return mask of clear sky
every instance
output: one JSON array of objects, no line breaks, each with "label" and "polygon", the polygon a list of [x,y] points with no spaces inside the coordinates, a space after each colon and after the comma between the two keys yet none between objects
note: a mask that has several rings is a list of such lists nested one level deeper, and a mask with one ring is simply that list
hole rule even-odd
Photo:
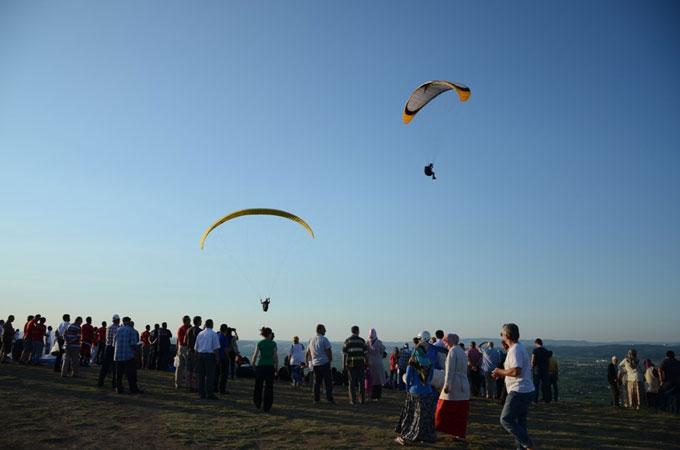
[{"label": "clear sky", "polygon": [[[453,330],[464,336],[495,336],[502,322],[517,321],[524,337],[605,340],[680,341],[680,5],[672,1],[477,2],[349,1],[118,1],[114,2],[1,0],[0,13],[0,315],[42,312],[54,323],[63,312],[109,320],[112,313],[130,315],[139,323],[167,321],[174,330],[183,314],[199,314],[236,327],[244,338],[255,337],[258,326],[270,325],[279,337],[310,336],[317,321],[326,323],[331,339],[343,338],[352,324],[375,328],[387,340],[409,338],[423,328]],[[318,239],[312,240],[294,224],[272,219],[244,220],[216,231],[201,253],[197,241],[205,228],[223,214],[246,207],[274,207],[296,212],[313,226]],[[461,105],[450,92],[437,98],[407,126],[400,122],[405,99],[417,85],[431,79],[447,79],[471,86],[471,101]],[[437,181],[426,179],[421,168],[436,155]],[[272,295],[272,306],[266,316],[259,307],[260,288]],[[282,270],[270,293],[265,266]]]}]

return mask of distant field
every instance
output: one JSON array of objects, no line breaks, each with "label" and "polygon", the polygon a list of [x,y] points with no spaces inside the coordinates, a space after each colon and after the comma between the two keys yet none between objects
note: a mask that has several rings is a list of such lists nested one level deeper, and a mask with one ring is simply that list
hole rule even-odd
[{"label": "distant field", "polygon": [[[252,380],[238,380],[229,386],[231,393],[216,401],[199,401],[195,393],[177,392],[172,388],[171,373],[140,372],[140,387],[146,391],[142,396],[119,395],[108,389],[98,389],[95,385],[96,369],[83,369],[81,379],[61,379],[50,368],[2,365],[0,369],[0,401],[4,415],[1,448],[11,449],[38,448],[156,448],[171,449],[183,447],[202,448],[395,448],[393,428],[401,408],[403,397],[399,392],[387,391],[383,402],[352,406],[347,403],[344,389],[336,388],[337,407],[328,404],[312,405],[310,390],[296,391],[284,383],[275,385],[275,404],[270,415],[257,411],[252,404]],[[533,407],[529,419],[530,431],[540,448],[601,448],[605,449],[640,448],[680,448],[680,417],[652,411],[615,410],[606,406],[570,402]],[[457,444],[441,437],[434,448],[512,448],[513,443],[498,424],[499,405],[481,400],[473,400],[469,445]]]}]

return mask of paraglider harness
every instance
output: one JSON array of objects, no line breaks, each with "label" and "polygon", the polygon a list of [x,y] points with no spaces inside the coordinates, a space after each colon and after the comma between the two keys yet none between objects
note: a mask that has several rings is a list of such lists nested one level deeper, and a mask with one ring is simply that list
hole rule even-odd
[{"label": "paraglider harness", "polygon": [[267,312],[269,307],[270,302],[270,298],[268,297],[263,300],[261,299],[260,301],[264,312]]},{"label": "paraglider harness", "polygon": [[430,177],[434,180],[436,180],[436,177],[433,168],[433,163],[429,163],[431,164],[425,166],[424,168],[424,172],[426,176]]}]

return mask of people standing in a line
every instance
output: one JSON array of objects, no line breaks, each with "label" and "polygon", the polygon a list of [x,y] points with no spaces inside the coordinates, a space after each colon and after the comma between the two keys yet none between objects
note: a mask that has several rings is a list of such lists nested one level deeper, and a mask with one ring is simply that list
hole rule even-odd
[{"label": "people standing in a line", "polygon": [[116,334],[120,325],[120,318],[118,314],[114,314],[112,318],[112,323],[106,330],[106,334],[104,355],[98,378],[98,387],[103,387],[105,379],[110,370],[112,373],[112,388],[116,390],[116,384],[117,376],[116,367],[114,361],[114,347]]},{"label": "people standing in a line", "polygon": [[395,431],[400,435],[394,440],[401,445],[408,445],[421,442],[432,443],[436,442],[435,419],[435,397],[431,385],[434,368],[425,348],[420,342],[427,344],[428,339],[423,339],[424,331],[420,336],[419,343],[414,350],[410,359],[406,372],[406,398]]},{"label": "people standing in a line", "polygon": [[79,358],[81,346],[81,331],[82,317],[77,317],[74,322],[69,325],[64,334],[65,350],[65,354],[63,360],[61,372],[61,376],[65,377],[72,373],[72,377],[76,377],[80,363]]},{"label": "people standing in a line", "polygon": [[187,334],[191,326],[191,320],[190,316],[186,315],[182,317],[182,323],[177,330],[176,350],[177,364],[174,376],[175,382],[175,388],[177,389],[188,386],[188,370],[187,372],[189,350],[187,344]]},{"label": "people standing in a line", "polygon": [[450,333],[445,340],[449,350],[445,364],[444,385],[440,394],[435,413],[435,430],[454,436],[455,439],[464,441],[466,437],[467,427],[470,410],[470,386],[468,378],[468,358],[458,345],[459,339],[458,335]]},{"label": "people standing in a line", "polygon": [[98,365],[102,365],[105,358],[106,349],[107,329],[107,321],[102,321],[100,326],[98,330],[98,349],[96,362]]},{"label": "people standing in a line", "polygon": [[186,343],[188,348],[187,369],[187,383],[190,391],[196,392],[198,388],[196,371],[198,366],[198,354],[196,353],[195,346],[197,337],[201,332],[202,318],[196,315],[193,319],[193,325],[187,332]]},{"label": "people standing in a line", "polygon": [[554,352],[548,350],[543,346],[543,342],[541,338],[537,338],[534,342],[535,347],[532,352],[531,363],[533,370],[533,383],[535,387],[535,395],[534,402],[538,404],[539,396],[539,390],[542,394],[542,398],[545,403],[550,403],[551,399],[551,393],[549,377],[549,360],[553,353]]},{"label": "people standing in a line", "polygon": [[142,362],[141,367],[143,369],[149,369],[150,363],[150,325],[146,323],[144,331],[140,334],[141,350],[142,354],[141,355]]},{"label": "people standing in a line", "polygon": [[645,393],[647,405],[651,408],[658,408],[660,405],[659,399],[660,385],[660,378],[658,370],[650,359],[645,359],[644,364],[645,369],[644,376]]},{"label": "people standing in a line", "polygon": [[368,347],[364,339],[359,336],[359,327],[355,325],[351,327],[351,334],[344,342],[342,350],[343,354],[343,368],[346,369],[348,377],[348,388],[350,404],[354,405],[357,401],[357,388],[359,392],[359,403],[365,404],[365,386],[364,382],[366,362],[368,351]]},{"label": "people standing in a line", "polygon": [[213,320],[207,319],[205,323],[205,328],[197,335],[194,349],[197,356],[197,370],[199,398],[204,399],[217,399],[213,392],[214,386],[215,369],[219,358],[219,354],[220,344],[218,335],[213,330]]},{"label": "people standing in a line", "polygon": [[637,352],[633,347],[628,351],[627,355],[620,365],[621,372],[619,376],[621,380],[625,372],[626,382],[627,406],[634,409],[639,410],[641,397],[640,392],[640,383],[642,380],[642,376],[639,361],[637,357]]},{"label": "people standing in a line", "polygon": [[507,391],[507,397],[501,414],[500,421],[503,428],[515,438],[517,448],[532,449],[533,443],[528,434],[527,427],[527,419],[529,406],[534,398],[534,386],[531,379],[531,366],[526,349],[519,341],[520,334],[518,326],[512,323],[502,325],[501,337],[508,349],[503,369],[498,368],[493,371],[494,378],[504,377]]},{"label": "people standing in a line", "polygon": [[559,376],[559,370],[558,363],[555,357],[553,355],[549,360],[549,386],[552,391],[552,401],[558,402],[559,392],[558,386]]},{"label": "people standing in a line", "polygon": [[273,390],[274,376],[278,369],[278,363],[277,346],[273,339],[274,335],[271,329],[267,327],[263,327],[260,332],[263,339],[258,342],[252,358],[252,363],[255,367],[255,380],[253,397],[254,403],[257,409],[262,408],[263,412],[267,412],[271,409],[273,402]]},{"label": "people standing in a line", "polygon": [[380,339],[378,339],[377,332],[374,328],[371,328],[367,345],[368,349],[367,356],[367,361],[371,376],[371,399],[377,401],[381,399],[382,395],[382,387],[386,382],[386,378],[383,360],[386,356],[385,347]]},{"label": "people standing in a line", "polygon": [[125,316],[122,320],[122,326],[118,327],[114,339],[114,361],[116,368],[116,386],[118,395],[124,393],[123,380],[123,374],[126,376],[131,394],[137,394],[141,393],[137,386],[137,374],[136,353],[139,349],[138,345],[139,337],[137,333],[131,325],[131,319]]},{"label": "people standing in a line", "polygon": [[500,360],[500,354],[496,348],[494,348],[494,343],[490,341],[480,344],[480,347],[482,355],[481,372],[484,378],[485,389],[486,393],[486,399],[492,399],[497,398],[497,384],[492,375],[493,370],[499,366]]},{"label": "people standing in a line", "polygon": [[170,358],[170,352],[172,333],[167,327],[167,323],[163,322],[158,332],[158,349],[159,353],[158,360],[158,365],[157,369],[163,371],[167,371],[169,366]]},{"label": "people standing in a line", "polygon": [[81,342],[80,365],[84,367],[89,366],[89,362],[91,354],[91,349],[92,343],[94,339],[94,329],[92,325],[92,318],[88,316],[85,320],[85,322],[81,327]]},{"label": "people standing in a line", "polygon": [[302,387],[303,377],[303,369],[305,362],[304,345],[299,342],[299,336],[294,336],[289,352],[289,362],[291,373],[292,385],[296,388]]},{"label": "people standing in a line", "polygon": [[318,403],[320,399],[321,382],[325,385],[326,397],[327,401],[334,404],[332,379],[331,372],[332,353],[330,341],[325,337],[326,329],[323,324],[318,324],[316,328],[316,336],[310,340],[307,351],[306,358],[309,362],[308,366],[312,367],[314,375],[314,402]]},{"label": "people standing in a line", "polygon": [[228,328],[227,324],[221,324],[218,336],[220,345],[219,354],[219,359],[216,371],[214,391],[223,394],[229,393],[226,389],[229,372],[229,360],[228,353],[230,346],[231,337],[228,332]]},{"label": "people standing in a line", "polygon": [[15,331],[13,327],[15,318],[13,315],[9,315],[3,326],[2,339],[2,344],[0,347],[0,363],[3,363],[7,361],[8,357],[11,353]]},{"label": "people standing in a line", "polygon": [[680,362],[675,357],[675,353],[671,350],[666,351],[666,357],[662,362],[659,369],[661,384],[662,401],[664,410],[676,413],[680,412]]}]

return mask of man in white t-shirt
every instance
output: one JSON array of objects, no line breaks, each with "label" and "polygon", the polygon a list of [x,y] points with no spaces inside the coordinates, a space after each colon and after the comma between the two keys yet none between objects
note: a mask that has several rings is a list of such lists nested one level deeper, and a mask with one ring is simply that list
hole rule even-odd
[{"label": "man in white t-shirt", "polygon": [[518,448],[528,449],[532,448],[533,444],[527,432],[527,420],[528,410],[533,398],[534,387],[531,377],[531,364],[526,349],[519,341],[519,327],[513,323],[503,325],[500,335],[504,343],[508,345],[508,350],[503,369],[497,368],[493,370],[492,375],[494,379],[504,377],[508,394],[500,418],[501,425],[514,437]]},{"label": "man in white t-shirt", "polygon": [[321,382],[323,381],[326,391],[326,398],[330,403],[335,404],[333,396],[332,387],[331,365],[332,357],[331,345],[329,341],[325,336],[326,330],[324,324],[318,324],[316,329],[317,335],[309,341],[306,357],[309,362],[308,366],[313,368],[314,378],[314,403],[320,402],[320,394]]}]

